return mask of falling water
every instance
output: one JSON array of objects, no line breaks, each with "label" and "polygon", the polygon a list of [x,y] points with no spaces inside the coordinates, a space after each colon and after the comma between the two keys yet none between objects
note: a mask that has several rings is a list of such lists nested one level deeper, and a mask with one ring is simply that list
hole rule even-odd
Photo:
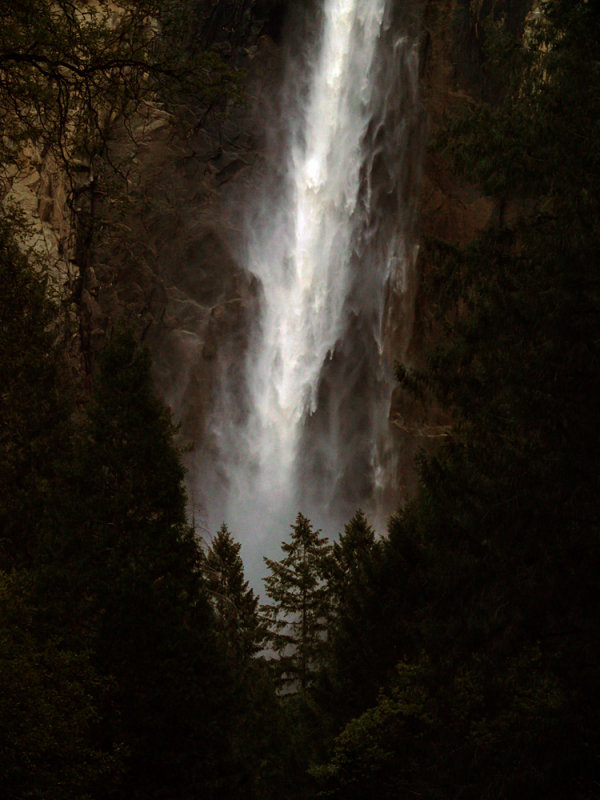
[{"label": "falling water", "polygon": [[410,241],[419,171],[422,116],[417,96],[418,54],[414,38],[399,32],[391,0],[324,0],[312,57],[292,61],[286,86],[284,147],[272,156],[270,185],[253,204],[247,220],[244,261],[260,284],[260,315],[245,365],[245,392],[238,387],[221,402],[214,428],[219,441],[222,479],[226,489],[222,515],[239,536],[260,541],[272,536],[279,543],[300,508],[320,527],[339,526],[357,504],[367,508],[394,478],[387,421],[391,391],[390,315],[410,317],[414,255]]}]

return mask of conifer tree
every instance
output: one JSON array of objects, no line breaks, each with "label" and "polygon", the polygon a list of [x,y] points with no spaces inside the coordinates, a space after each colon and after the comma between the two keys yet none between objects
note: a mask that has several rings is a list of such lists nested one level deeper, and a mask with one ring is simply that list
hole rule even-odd
[{"label": "conifer tree", "polygon": [[182,467],[172,440],[173,428],[169,413],[153,392],[148,354],[137,345],[130,331],[118,329],[103,353],[81,451],[74,472],[71,535],[63,544],[67,569],[63,587],[88,638],[98,673],[112,678],[112,698],[103,715],[104,736],[110,741],[120,742],[127,756],[117,797],[211,797],[228,772],[229,694],[229,672],[218,648],[211,611],[203,582],[201,552],[186,518]]},{"label": "conifer tree", "polygon": [[212,606],[215,613],[217,630],[225,652],[235,661],[245,660],[259,651],[263,637],[258,612],[258,598],[244,577],[243,563],[240,555],[241,545],[234,540],[224,522],[208,549],[205,565],[206,584]]},{"label": "conifer tree", "polygon": [[349,600],[356,583],[366,568],[375,546],[375,534],[362,510],[358,509],[352,518],[344,527],[344,532],[340,534],[339,540],[333,544],[332,550],[331,571],[329,581],[338,606],[346,604]]},{"label": "conifer tree", "polygon": [[107,688],[91,664],[90,654],[78,648],[65,646],[63,627],[47,628],[39,622],[57,598],[39,591],[41,574],[48,557],[48,544],[57,528],[57,508],[64,492],[64,469],[72,454],[73,431],[69,384],[57,342],[55,306],[48,300],[45,282],[20,251],[10,224],[0,218],[0,487],[0,782],[3,796],[18,800],[36,797],[71,799],[90,796],[91,787],[99,780],[109,782],[112,771],[119,768],[117,749],[98,741],[94,734],[97,727],[97,707]]},{"label": "conifer tree", "polygon": [[250,800],[280,797],[287,791],[293,745],[289,741],[288,721],[284,716],[276,692],[272,673],[266,661],[257,654],[264,644],[265,630],[258,609],[258,598],[245,578],[240,546],[223,523],[207,551],[203,566],[209,600],[215,615],[216,640],[223,654],[233,689],[228,706],[230,725],[229,741],[231,748],[231,758],[228,764],[228,783],[232,796],[242,796]]},{"label": "conifer tree", "polygon": [[324,712],[329,714],[334,727],[363,709],[366,702],[375,699],[385,669],[377,655],[379,639],[389,637],[389,627],[379,631],[380,600],[377,579],[382,549],[363,511],[359,509],[345,526],[337,541],[333,545],[328,574],[330,601],[330,613],[326,667],[319,680],[319,703]]},{"label": "conifer tree", "polygon": [[[446,335],[423,373],[399,370],[404,389],[432,395],[452,411],[455,424],[438,452],[422,458],[419,494],[393,518],[374,586],[380,604],[371,616],[374,631],[386,630],[387,638],[373,638],[382,663],[398,662],[395,677],[384,676],[378,702],[344,729],[324,773],[324,795],[343,798],[415,796],[477,798],[590,798],[598,786],[598,660],[600,632],[597,622],[599,565],[597,452],[599,215],[598,211],[599,137],[590,120],[598,115],[598,69],[589,53],[597,50],[600,20],[596,3],[579,0],[545,0],[539,3],[523,43],[499,39],[522,64],[516,73],[503,73],[510,91],[498,106],[472,104],[447,131],[446,151],[469,178],[502,199],[496,226],[468,248],[435,247],[440,257],[429,287],[436,286]],[[504,214],[506,199],[520,213]],[[365,683],[350,675],[361,692]]]},{"label": "conifer tree", "polygon": [[6,220],[0,219],[0,387],[0,417],[2,421],[0,434],[0,567],[8,570],[30,565],[36,559],[44,530],[53,511],[52,495],[56,488],[59,472],[58,463],[67,459],[70,440],[68,383],[53,329],[56,311],[47,298],[45,282],[18,249],[13,231]]},{"label": "conifer tree", "polygon": [[285,556],[280,562],[265,558],[265,562],[271,573],[265,580],[267,594],[273,602],[262,607],[268,626],[268,638],[274,651],[278,653],[277,670],[281,686],[304,690],[312,684],[317,669],[322,660],[329,613],[329,593],[325,577],[331,555],[331,547],[326,537],[322,537],[319,530],[314,530],[309,520],[299,512],[292,528],[291,542],[281,542]]}]

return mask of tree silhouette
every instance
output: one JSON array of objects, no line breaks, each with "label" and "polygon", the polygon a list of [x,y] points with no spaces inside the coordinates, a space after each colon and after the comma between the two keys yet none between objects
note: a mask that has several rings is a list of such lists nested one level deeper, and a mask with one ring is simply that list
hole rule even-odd
[{"label": "tree silhouette", "polygon": [[304,690],[312,684],[317,667],[321,663],[329,613],[328,590],[326,579],[327,563],[331,555],[331,546],[326,538],[319,536],[320,530],[314,530],[309,520],[299,512],[292,528],[291,542],[282,542],[282,550],[286,555],[280,562],[265,558],[265,562],[271,573],[265,580],[267,594],[273,602],[262,607],[268,627],[268,639],[278,656],[276,667],[281,686]]},{"label": "tree silhouette", "polygon": [[216,618],[216,627],[224,649],[232,660],[236,662],[243,661],[260,650],[263,635],[258,613],[258,598],[245,579],[243,563],[240,555],[241,545],[234,540],[224,522],[209,547],[204,568],[206,576],[206,586]]}]

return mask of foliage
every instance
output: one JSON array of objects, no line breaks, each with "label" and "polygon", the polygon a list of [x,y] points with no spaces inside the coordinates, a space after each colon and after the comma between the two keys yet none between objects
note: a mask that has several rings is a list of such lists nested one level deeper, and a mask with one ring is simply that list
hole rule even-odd
[{"label": "foliage", "polygon": [[276,695],[270,671],[262,658],[257,657],[264,640],[264,629],[258,613],[258,598],[245,580],[243,564],[240,554],[241,547],[223,523],[209,546],[203,566],[209,600],[214,612],[216,639],[230,672],[232,684],[229,711],[232,721],[230,736],[231,758],[228,765],[230,789],[251,798],[279,797],[284,790],[291,756],[283,751],[289,736]]},{"label": "foliage", "polygon": [[285,557],[279,562],[266,558],[264,560],[271,574],[265,578],[266,593],[273,602],[262,607],[268,629],[267,639],[279,657],[276,665],[281,686],[304,690],[311,685],[323,655],[329,607],[327,587],[325,580],[326,570],[331,548],[326,538],[319,536],[320,531],[315,531],[308,519],[299,513],[292,528],[291,541],[281,543]]},{"label": "foliage", "polygon": [[104,753],[94,734],[100,718],[96,701],[107,694],[109,684],[101,680],[91,664],[89,653],[68,651],[58,637],[45,641],[39,637],[35,622],[37,614],[31,596],[31,576],[26,573],[19,576],[0,573],[0,715],[2,734],[0,752],[0,775],[5,796],[12,798],[69,798],[78,799],[92,797],[95,785],[120,771],[118,750]]},{"label": "foliage", "polygon": [[[327,633],[327,646],[324,666],[316,686],[316,696],[323,712],[330,717],[330,726],[336,731],[354,715],[360,713],[370,701],[375,701],[386,671],[379,659],[378,636],[377,630],[381,607],[380,598],[373,586],[373,579],[379,567],[382,550],[381,543],[376,541],[374,533],[363,511],[357,510],[340,535],[338,541],[333,543],[331,557],[328,562],[327,587],[330,610]],[[381,634],[387,642],[390,630],[381,630]],[[392,658],[389,668],[393,667],[395,662]]]},{"label": "foliage", "polygon": [[360,581],[361,575],[367,567],[369,559],[373,552],[375,544],[375,534],[363,511],[358,509],[352,518],[345,526],[337,541],[332,544],[332,555],[329,580],[328,580],[333,601],[336,605],[343,606],[349,602],[352,592],[357,590],[356,583]]},{"label": "foliage", "polygon": [[107,140],[116,120],[129,119],[139,105],[153,96],[164,96],[168,84],[198,98],[233,85],[233,75],[214,54],[192,53],[174,33],[174,27],[199,4],[191,1],[165,2],[161,0],[126,0],[109,8],[101,4],[73,3],[68,0],[26,0],[15,4],[5,4],[0,12],[0,107],[4,113],[5,131],[0,160],[16,160],[24,142],[34,142],[42,149],[53,148],[68,169],[74,157],[92,159]]},{"label": "foliage", "polygon": [[[201,571],[202,557],[193,532],[186,522],[182,467],[172,441],[173,427],[168,410],[157,400],[152,387],[148,354],[137,346],[131,333],[126,329],[116,331],[102,354],[96,386],[73,475],[74,486],[65,514],[71,514],[68,537],[63,534],[60,570],[49,578],[56,594],[64,593],[88,635],[97,670],[115,681],[110,705],[102,711],[105,736],[124,745],[128,758],[120,792],[131,797],[187,796],[195,792],[215,793],[223,777],[222,760],[227,757],[228,672],[218,648]],[[75,571],[75,578],[63,573],[65,567]]]},{"label": "foliage", "polygon": [[11,381],[2,399],[11,428],[3,436],[2,446],[3,516],[2,558],[11,575],[2,572],[0,634],[2,639],[0,725],[3,732],[2,781],[18,797],[153,797],[224,796],[230,784],[232,705],[232,678],[220,652],[201,572],[202,559],[194,534],[186,523],[181,464],[172,442],[173,427],[167,412],[153,394],[148,358],[127,331],[118,331],[104,353],[93,402],[75,416],[60,401],[68,389],[49,327],[55,311],[44,297],[44,286],[5,237],[3,243],[1,312],[3,345],[0,368]]},{"label": "foliage", "polygon": [[450,796],[481,798],[481,786],[485,787],[483,796],[539,797],[539,776],[529,760],[539,758],[539,749],[543,747],[547,771],[558,781],[566,756],[557,749],[564,734],[561,715],[565,699],[552,677],[540,670],[540,652],[535,649],[522,653],[509,663],[496,665],[497,673],[487,672],[488,666],[476,659],[458,669],[448,683],[439,681],[439,673],[424,654],[414,663],[401,662],[393,679],[374,706],[350,722],[337,737],[329,763],[311,770],[323,787],[323,796],[361,799],[368,792],[385,799],[414,794],[441,799]]},{"label": "foliage", "polygon": [[[465,175],[499,197],[497,224],[465,250],[430,242],[428,253],[437,257],[428,291],[435,291],[444,338],[423,370],[398,369],[402,389],[423,398],[431,395],[454,415],[454,428],[438,452],[421,458],[421,484],[418,496],[391,519],[389,536],[362,597],[378,597],[380,606],[363,604],[362,624],[375,651],[384,690],[379,700],[343,730],[327,764],[317,771],[325,791],[340,797],[373,795],[481,798],[593,797],[597,783],[597,668],[600,640],[597,618],[600,553],[598,531],[597,415],[600,300],[597,266],[600,257],[597,184],[600,174],[597,125],[599,75],[595,58],[600,24],[596,3],[548,1],[530,22],[522,45],[501,37],[491,52],[499,67],[514,69],[505,82],[506,94],[495,104],[471,104],[449,125],[437,144]],[[400,664],[400,671],[390,679],[391,660]],[[350,684],[360,693],[357,676],[349,673]]]},{"label": "foliage", "polygon": [[244,577],[243,564],[240,554],[241,545],[234,540],[224,522],[210,544],[206,557],[204,569],[206,576],[206,585],[216,617],[217,627],[224,649],[234,663],[244,663],[261,649],[263,634],[258,615],[258,598],[250,587]]},{"label": "foliage", "polygon": [[52,510],[49,499],[56,490],[59,480],[57,464],[69,451],[69,387],[58,346],[55,325],[55,310],[46,298],[46,289],[44,279],[30,267],[16,245],[9,226],[0,220],[0,383],[3,387],[0,396],[0,412],[3,422],[0,437],[0,565],[4,569],[31,564],[41,543],[42,534]]}]

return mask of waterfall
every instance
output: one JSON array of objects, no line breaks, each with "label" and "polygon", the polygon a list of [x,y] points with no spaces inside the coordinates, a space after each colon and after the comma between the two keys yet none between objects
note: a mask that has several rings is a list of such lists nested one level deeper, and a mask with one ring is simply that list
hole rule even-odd
[{"label": "waterfall", "polygon": [[368,509],[394,482],[391,436],[387,422],[393,377],[390,315],[404,317],[407,331],[410,326],[415,251],[411,242],[421,153],[423,115],[418,100],[418,50],[415,37],[400,31],[392,0],[324,0],[308,55],[296,55],[289,66],[280,121],[272,123],[280,135],[270,161],[270,181],[249,199],[242,258],[260,286],[260,311],[244,365],[244,389],[225,387],[213,426],[219,453],[219,474],[223,501],[219,512],[247,547],[250,536],[263,553],[266,540],[281,541],[299,509],[312,518],[315,525],[333,534],[359,504]]}]

